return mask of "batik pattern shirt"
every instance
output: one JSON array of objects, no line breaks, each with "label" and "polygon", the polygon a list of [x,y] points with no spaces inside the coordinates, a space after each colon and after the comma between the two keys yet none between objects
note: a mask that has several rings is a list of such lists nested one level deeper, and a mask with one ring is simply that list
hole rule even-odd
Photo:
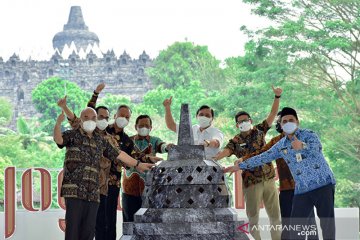
[{"label": "batik pattern shirt", "polygon": [[[103,156],[102,156],[100,160],[100,174],[99,178],[100,184],[100,194],[106,196],[108,193],[108,186],[110,174],[111,162],[110,160]],[[102,136],[106,139],[114,146],[119,149],[120,149],[118,143],[113,136],[106,132],[107,131],[102,131],[97,128],[93,131],[96,131]],[[79,118],[74,114],[74,118],[70,120],[71,119],[68,119],[72,129],[76,129],[80,128],[80,125],[81,119]]]},{"label": "batik pattern shirt", "polygon": [[67,198],[75,198],[89,201],[100,202],[100,183],[99,185],[100,160],[102,156],[117,162],[116,159],[121,152],[107,140],[97,132],[95,130],[91,138],[80,128],[77,129],[65,131],[62,135],[63,139],[63,145],[57,145],[61,148],[66,147],[66,150],[64,166],[64,176],[61,188],[61,196]]},{"label": "batik pattern shirt", "polygon": [[335,185],[336,183],[335,178],[322,152],[322,146],[318,137],[314,132],[306,129],[298,129],[295,133],[296,138],[304,143],[304,148],[300,150],[293,150],[291,142],[287,137],[283,138],[271,148],[267,151],[261,154],[248,159],[248,160],[239,164],[241,169],[250,169],[270,162],[275,159],[282,158],[284,159],[290,170],[295,181],[295,195],[306,193],[324,186],[331,184]]},{"label": "batik pattern shirt", "polygon": [[[100,167],[101,169],[99,178],[100,188],[100,194],[105,195],[107,196],[108,192],[108,187],[110,176],[110,171],[112,163],[112,161],[108,161],[110,160],[103,156],[102,157],[100,161]],[[106,139],[114,146],[118,149],[120,150],[118,143],[114,138],[114,137],[105,131],[103,131],[96,129]],[[122,162],[116,161],[116,164],[119,165],[125,166]]]},{"label": "batik pattern shirt", "polygon": [[[136,135],[131,137],[135,143],[134,147],[135,151],[132,155],[135,159],[140,159],[144,162],[151,162],[147,158],[147,156],[154,156],[158,153],[162,153],[165,152],[165,144],[160,138],[151,136],[143,137]],[[145,185],[145,181],[146,173],[141,173],[133,167],[129,167],[124,170],[122,186],[122,191],[126,194],[134,196],[141,196],[143,192]]]},{"label": "batik pattern shirt", "polygon": [[[129,155],[131,156],[134,151],[134,146],[133,142],[127,134],[123,130],[119,132],[116,132],[114,125],[111,125],[106,128],[106,130],[109,134],[113,136],[121,150],[125,152]],[[118,164],[112,161],[110,169],[108,185],[112,186],[116,186],[120,189],[121,181],[122,164]],[[96,108],[96,104],[98,99],[98,94],[94,92],[92,96],[87,105],[89,107]]]},{"label": "batik pattern shirt", "polygon": [[[255,152],[261,149],[266,144],[265,140],[265,136],[270,127],[265,119],[263,122],[259,124],[254,126],[250,131],[252,131],[247,135],[242,137],[241,133],[237,134],[234,138],[229,141],[225,148],[230,150],[237,158],[240,158]],[[247,188],[258,183],[260,183],[264,180],[268,180],[275,177],[275,170],[271,162],[270,163],[259,166],[253,169],[249,169],[242,172],[243,183],[245,188]]]},{"label": "batik pattern shirt", "polygon": [[[106,130],[108,133],[112,135],[117,142],[118,146],[119,146],[120,150],[126,152],[130,157],[135,152],[134,148],[134,144],[130,137],[123,131],[117,132],[116,133],[114,125],[110,125]],[[123,165],[116,162],[112,162],[111,165],[109,177],[109,183],[107,183],[111,186],[116,186],[120,189],[121,181],[121,174]]]},{"label": "batik pattern shirt", "polygon": [[[275,160],[277,161],[276,162],[279,179],[280,185],[280,191],[290,190],[294,190],[295,186],[295,183],[291,173],[284,159],[280,158]],[[242,158],[244,161],[251,157],[258,155],[268,150],[285,136],[283,133],[271,139],[264,147],[259,150],[258,150],[253,153]]]}]

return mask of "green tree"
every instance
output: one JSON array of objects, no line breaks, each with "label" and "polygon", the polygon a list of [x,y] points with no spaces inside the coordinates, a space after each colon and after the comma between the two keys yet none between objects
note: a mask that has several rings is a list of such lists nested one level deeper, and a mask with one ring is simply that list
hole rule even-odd
[{"label": "green tree", "polygon": [[44,144],[49,144],[53,142],[53,138],[47,134],[44,130],[44,125],[41,125],[40,121],[36,118],[32,119],[24,119],[24,118],[20,116],[17,120],[17,131],[19,136],[21,137],[21,141],[23,145],[24,149],[27,149],[30,144],[40,145],[46,143]]},{"label": "green tree", "polygon": [[77,84],[57,77],[53,77],[42,82],[33,90],[32,95],[32,100],[38,112],[42,114],[41,122],[45,125],[45,131],[51,134],[53,126],[55,123],[56,118],[60,112],[60,109],[57,105],[57,101],[64,96],[66,87],[67,101],[69,106],[75,113],[79,113],[86,106],[90,96],[90,94],[80,89]]},{"label": "green tree", "polygon": [[180,108],[182,103],[189,103],[191,107],[191,111],[193,112],[193,116],[195,116],[195,111],[204,103],[206,99],[206,95],[205,90],[201,87],[201,83],[198,81],[192,81],[186,86],[180,86],[176,88],[171,89],[167,89],[160,85],[156,88],[150,91],[144,96],[144,100],[141,106],[143,109],[147,109],[150,113],[152,112],[164,116],[164,112],[163,101],[171,96],[173,97],[172,109],[174,113],[174,118],[179,119]]},{"label": "green tree", "polygon": [[190,84],[191,81],[200,81],[203,88],[209,89],[213,89],[224,84],[226,79],[220,66],[220,61],[213,57],[206,46],[201,46],[188,42],[176,42],[166,49],[161,51],[159,55],[154,62],[154,67],[150,68],[147,72],[155,85],[162,85],[166,88],[174,88],[180,86],[184,87]]},{"label": "green tree", "polygon": [[[337,146],[345,156],[357,161],[360,159],[360,141],[358,137],[360,130],[360,107],[359,92],[360,88],[359,73],[359,61],[358,56],[360,43],[359,39],[360,33],[360,2],[356,0],[350,0],[346,1],[336,0],[329,1],[325,0],[316,1],[310,0],[277,1],[273,0],[243,0],[254,5],[253,11],[258,15],[267,17],[277,23],[256,33],[259,37],[258,43],[274,50],[286,53],[288,57],[287,62],[294,70],[298,72],[296,80],[305,84],[315,80],[322,87],[331,89],[339,101],[334,107],[334,113],[327,117],[334,120],[331,124],[336,125],[346,122],[347,127],[353,131],[344,131],[340,127],[328,133],[330,138],[342,136],[339,140],[346,139],[348,143],[352,143],[350,147],[340,142]],[[248,33],[252,32],[243,27],[242,29]],[[350,117],[344,121],[344,116]]]},{"label": "green tree", "polygon": [[283,103],[295,87],[292,83],[286,81],[287,76],[291,73],[286,63],[286,56],[280,52],[273,53],[265,47],[253,41],[249,41],[245,46],[245,55],[226,59],[226,67],[224,71],[235,84],[224,91],[216,101],[222,103],[224,115],[233,118],[237,112],[241,110],[249,112],[256,124],[265,119],[270,112],[274,97],[271,87],[272,85],[281,87],[285,90],[280,102]]},{"label": "green tree", "polygon": [[4,126],[10,123],[10,122],[12,118],[13,113],[13,109],[11,104],[9,100],[5,98],[1,97],[0,98],[0,126]]},{"label": "green tree", "polygon": [[338,180],[336,206],[359,206],[358,198],[360,193],[349,189],[359,189],[359,183],[360,175],[358,169],[353,167],[358,165],[360,158],[360,133],[359,62],[358,56],[360,48],[359,38],[360,34],[360,2],[356,0],[343,1],[339,0],[326,1],[302,0],[281,1],[269,0],[244,0],[244,2],[252,4],[254,14],[266,17],[272,21],[271,26],[254,32],[243,25],[242,29],[255,42],[257,47],[264,47],[271,51],[271,56],[281,52],[286,58],[285,64],[290,71],[286,75],[285,81],[297,86],[292,93],[292,106],[298,106],[303,110],[300,115],[305,117],[305,126],[309,126],[320,133],[326,155]]}]

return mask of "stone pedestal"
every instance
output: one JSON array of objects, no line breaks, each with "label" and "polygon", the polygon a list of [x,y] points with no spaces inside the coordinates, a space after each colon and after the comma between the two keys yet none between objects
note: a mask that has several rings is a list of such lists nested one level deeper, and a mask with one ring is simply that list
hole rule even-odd
[{"label": "stone pedestal", "polygon": [[245,223],[237,220],[237,215],[234,209],[230,208],[230,198],[229,193],[221,166],[212,160],[205,160],[204,146],[194,144],[188,105],[183,103],[180,122],[178,145],[173,147],[169,152],[168,160],[162,162],[156,167],[151,170],[147,175],[143,197],[143,202],[142,207],[135,215],[133,223],[123,223],[123,235],[120,240],[194,240],[192,239],[205,240],[248,239],[245,233],[242,232],[237,228]]}]

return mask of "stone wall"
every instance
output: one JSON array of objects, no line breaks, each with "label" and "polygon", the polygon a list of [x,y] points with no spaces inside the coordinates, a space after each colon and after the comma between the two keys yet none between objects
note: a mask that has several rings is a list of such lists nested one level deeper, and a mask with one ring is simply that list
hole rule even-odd
[{"label": "stone wall", "polygon": [[41,114],[36,112],[31,99],[31,92],[41,82],[51,77],[58,76],[76,83],[80,87],[86,91],[92,92],[99,83],[103,82],[107,83],[106,92],[112,94],[128,96],[134,102],[141,102],[145,93],[153,87],[149,78],[145,73],[145,69],[152,66],[152,59],[144,52],[140,55],[138,59],[133,59],[125,52],[117,58],[113,51],[109,51],[99,58],[91,51],[82,59],[74,52],[65,60],[56,52],[49,61],[41,61],[31,60],[23,61],[15,54],[5,61],[0,57],[0,97],[4,97],[10,100],[14,107],[14,115],[12,127],[16,121],[16,118],[20,115],[27,117]]}]

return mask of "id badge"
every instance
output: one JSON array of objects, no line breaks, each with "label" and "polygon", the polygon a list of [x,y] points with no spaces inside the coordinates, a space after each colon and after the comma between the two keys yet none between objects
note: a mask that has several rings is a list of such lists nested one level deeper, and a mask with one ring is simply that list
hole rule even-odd
[{"label": "id badge", "polygon": [[297,162],[301,162],[303,160],[301,155],[302,154],[298,153],[297,152],[296,157]]}]

